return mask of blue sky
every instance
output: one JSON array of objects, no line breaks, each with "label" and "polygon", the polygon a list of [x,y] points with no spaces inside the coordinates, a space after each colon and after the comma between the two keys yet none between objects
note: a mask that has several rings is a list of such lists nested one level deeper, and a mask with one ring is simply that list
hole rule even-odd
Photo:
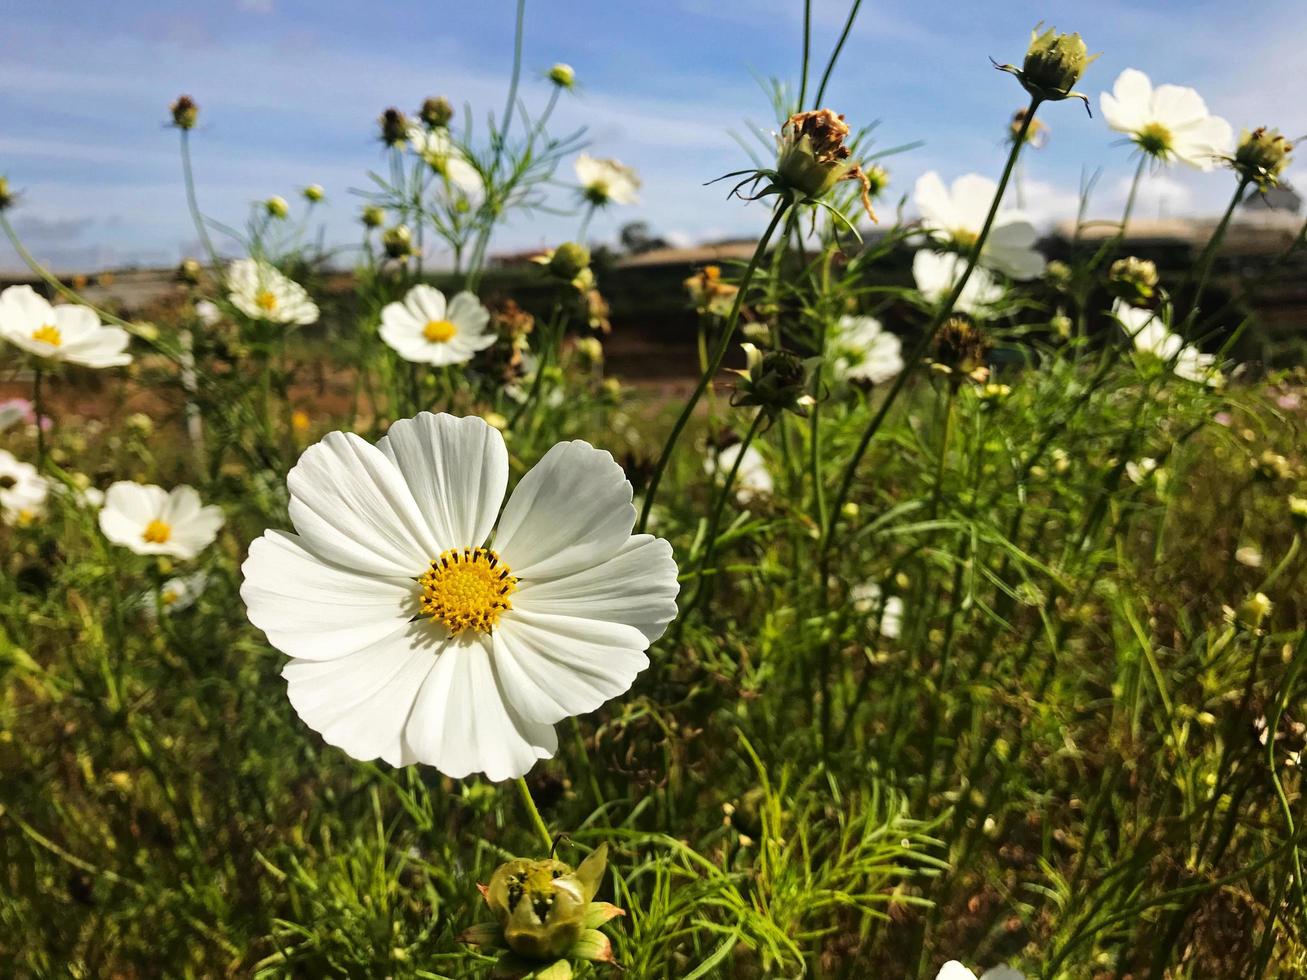
[{"label": "blue sky", "polygon": [[[193,146],[202,207],[215,218],[239,224],[251,201],[279,193],[297,204],[299,187],[314,181],[327,188],[326,231],[330,241],[354,242],[358,201],[350,194],[381,161],[373,120],[389,104],[412,110],[428,95],[442,94],[483,114],[502,106],[511,55],[513,0],[389,0],[367,3],[312,0],[213,0],[185,4],[157,0],[7,0],[0,56],[0,170],[24,195],[14,221],[38,255],[66,272],[137,262],[163,264],[198,251],[185,209],[174,132],[163,125],[171,99],[186,91],[202,106]],[[897,196],[924,170],[938,169],[947,181],[970,170],[994,176],[1002,165],[1002,127],[1023,96],[1015,80],[990,68],[987,59],[1019,61],[1037,20],[1082,33],[1099,58],[1081,84],[1096,104],[1093,120],[1074,102],[1045,107],[1052,138],[1025,166],[1027,206],[1043,222],[1073,213],[1082,169],[1104,169],[1092,211],[1107,217],[1118,212],[1133,164],[1097,113],[1097,97],[1125,66],[1143,68],[1155,81],[1192,85],[1236,127],[1275,124],[1294,137],[1307,133],[1307,82],[1298,67],[1307,30],[1307,5],[1300,0],[1269,0],[1249,5],[1201,0],[964,3],[953,0],[865,3],[825,100],[856,125],[878,120],[881,146],[924,140],[924,147],[889,161]],[[802,0],[528,0],[524,95],[538,109],[549,92],[541,74],[556,60],[573,64],[582,87],[558,112],[556,130],[588,124],[594,154],[618,157],[641,171],[645,184],[640,205],[611,211],[591,224],[592,238],[611,238],[624,220],[647,220],[658,232],[686,242],[756,232],[765,219],[760,205],[745,206],[703,182],[748,163],[729,132],[773,125],[757,76],[798,76]],[[1232,190],[1229,175],[1172,172],[1151,179],[1142,198],[1141,215],[1218,212]],[[537,217],[509,225],[495,244],[505,250],[546,245],[575,233],[577,219]],[[848,8],[845,0],[814,0],[814,60],[823,63]],[[0,267],[14,268],[18,259],[4,248]]]}]

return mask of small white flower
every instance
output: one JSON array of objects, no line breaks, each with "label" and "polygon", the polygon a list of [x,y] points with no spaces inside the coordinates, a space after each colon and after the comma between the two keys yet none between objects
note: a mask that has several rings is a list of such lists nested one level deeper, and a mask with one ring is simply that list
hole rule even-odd
[{"label": "small white flower", "polygon": [[1173,372],[1179,377],[1212,387],[1218,387],[1225,382],[1216,365],[1216,357],[1184,344],[1181,337],[1171,332],[1156,312],[1131,306],[1118,299],[1113,306],[1113,315],[1132,339],[1136,351],[1143,355],[1155,358],[1170,365]]},{"label": "small white flower", "polygon": [[252,319],[284,324],[307,325],[316,322],[319,316],[319,308],[310,298],[304,287],[288,278],[266,261],[250,258],[233,261],[228,269],[227,282],[230,302],[242,313]]},{"label": "small white flower", "polygon": [[169,492],[158,486],[119,481],[109,486],[99,518],[100,529],[110,541],[143,555],[165,555],[184,560],[193,558],[214,541],[224,522],[223,511],[216,505],[203,506],[197,491],[187,485],[180,485]]},{"label": "small white flower", "polygon": [[585,198],[597,207],[611,202],[624,205],[637,203],[640,181],[635,171],[614,159],[596,158],[582,152],[575,161],[575,171]]},{"label": "small white flower", "polygon": [[500,515],[509,469],[503,436],[480,418],[426,414],[394,423],[375,447],[352,433],[334,432],[306,451],[288,476],[290,518],[297,532],[268,531],[251,545],[241,591],[250,619],[291,661],[283,671],[291,703],[304,722],[355,759],[383,759],[392,765],[429,764],[455,779],[481,771],[494,781],[520,776],[557,751],[556,722],[597,708],[627,690],[648,661],[645,651],[676,614],[677,570],[669,543],[647,534],[633,534],[632,488],[611,455],[580,441],[556,444],[519,482]]},{"label": "small white flower", "polygon": [[854,379],[878,384],[890,380],[904,369],[901,341],[896,335],[885,330],[879,320],[870,316],[855,316],[845,315],[838,320],[827,341],[828,351],[834,379],[838,381]]},{"label": "small white flower", "polygon": [[[914,254],[913,275],[920,293],[929,303],[938,303],[948,296],[965,268],[968,260],[964,256],[921,249]],[[976,266],[954,305],[954,310],[976,316],[983,315],[988,307],[1000,301],[1003,296],[1003,289],[982,267]]]},{"label": "small white flower", "polygon": [[887,639],[898,639],[901,633],[904,605],[902,599],[896,595],[882,598],[883,592],[876,582],[866,582],[851,588],[850,594],[856,613],[879,618],[878,632]]},{"label": "small white flower", "polygon": [[1099,97],[1103,115],[1111,129],[1127,134],[1146,153],[1167,163],[1175,159],[1203,171],[1208,171],[1232,152],[1234,140],[1232,126],[1222,118],[1209,114],[1204,101],[1194,89],[1175,85],[1160,85],[1155,90],[1147,75],[1135,69],[1126,69],[1117,77],[1111,94],[1103,93]]},{"label": "small white flower", "polygon": [[198,318],[203,325],[211,327],[216,325],[222,321],[223,317],[221,310],[214,302],[206,299],[198,301],[194,305],[195,312]]},{"label": "small white flower", "polygon": [[[944,964],[937,975],[936,980],[977,980],[975,973],[956,960],[951,960]],[[982,974],[979,980],[1026,980],[1025,975],[1016,969],[1004,965],[1000,965],[989,969]]]},{"label": "small white flower", "polygon": [[160,586],[157,595],[147,595],[144,608],[147,616],[153,617],[160,607],[168,616],[179,613],[193,606],[208,585],[209,573],[202,570],[189,575],[171,578]]},{"label": "small white flower", "polygon": [[2,432],[15,424],[28,418],[32,410],[31,403],[24,399],[10,399],[0,403],[0,432]]},{"label": "small white flower", "polygon": [[402,302],[392,302],[382,309],[380,337],[405,360],[439,366],[468,362],[477,352],[494,345],[497,335],[489,326],[490,314],[473,293],[464,291],[453,296],[447,303],[443,292],[431,286],[420,283],[410,289]]},{"label": "small white flower", "polygon": [[19,460],[6,450],[0,450],[0,519],[11,525],[27,525],[43,514],[49,491],[49,482],[39,474],[35,467]]},{"label": "small white flower", "polygon": [[[98,510],[102,508],[105,500],[105,493],[88,482],[86,486],[73,486],[60,482],[53,482],[52,487],[57,494],[70,498],[75,506],[91,510]],[[79,479],[86,480],[85,476]]]},{"label": "small white flower", "polygon": [[[753,445],[744,451],[734,482],[734,492],[738,503],[745,504],[759,497],[771,496],[774,489],[774,483],[761,453]],[[740,454],[743,444],[736,443],[723,449],[705,461],[705,471],[719,483],[724,482]]]},{"label": "small white flower", "polygon": [[[947,189],[938,173],[931,171],[921,176],[914,186],[914,201],[922,216],[922,228],[933,236],[951,243],[965,252],[975,247],[997,189],[996,182],[977,174],[968,174],[958,178]],[[981,252],[980,263],[1019,280],[1032,279],[1042,274],[1046,264],[1044,257],[1034,248],[1037,238],[1036,228],[1022,213],[1013,210],[999,209]]]},{"label": "small white flower", "polygon": [[409,147],[447,181],[449,185],[470,198],[478,198],[483,194],[484,184],[481,175],[464,154],[454,143],[447,129],[441,127],[430,129],[415,125],[408,130]]},{"label": "small white flower", "polygon": [[1158,465],[1156,459],[1149,457],[1144,457],[1137,461],[1128,461],[1125,466],[1125,473],[1132,483],[1141,485],[1151,478]]},{"label": "small white flower", "polygon": [[53,306],[26,284],[7,288],[0,295],[0,337],[31,354],[51,360],[94,368],[121,366],[130,363],[132,357],[126,350],[130,338],[126,331],[118,327],[102,324],[96,314],[87,307],[68,304]]}]

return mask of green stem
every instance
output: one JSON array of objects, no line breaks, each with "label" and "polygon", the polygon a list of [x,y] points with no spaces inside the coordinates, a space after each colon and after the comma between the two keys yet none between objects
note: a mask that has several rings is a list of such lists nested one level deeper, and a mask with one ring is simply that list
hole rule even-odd
[{"label": "green stem", "polygon": [[1197,283],[1189,313],[1186,319],[1183,333],[1187,334],[1201,307],[1202,299],[1214,260],[1235,211],[1250,183],[1247,179],[1241,179],[1229,204],[1206,246],[1197,265],[1198,272]]},{"label": "green stem", "polygon": [[805,0],[804,5],[802,55],[800,91],[797,102],[796,111],[802,111],[806,96],[808,83],[811,42],[811,0]]},{"label": "green stem", "polygon": [[747,290],[767,247],[789,206],[788,201],[782,201],[777,207],[750,260],[740,283],[729,315],[723,327],[718,346],[708,367],[701,377],[674,424],[657,462],[646,493],[642,511],[635,530],[639,534],[645,530],[662,477],[678,441],[697,405],[721,366],[733,337]]},{"label": "green stem", "polygon": [[197,202],[189,145],[190,130],[179,127],[180,139],[180,148],[184,181],[188,207],[201,242],[210,260],[212,267],[216,275],[221,264],[218,254],[209,236]]},{"label": "green stem", "polygon": [[840,36],[825,69],[813,103],[813,108],[820,108],[827,85],[836,63],[851,31],[863,0],[854,0]]},{"label": "green stem", "polygon": [[539,835],[545,847],[547,853],[551,852],[554,845],[554,840],[534,801],[529,787],[523,777],[518,777],[516,783],[531,822],[534,828]]},{"label": "green stem", "polygon": [[43,374],[42,368],[38,362],[34,365],[33,380],[33,406],[36,424],[37,454],[37,469],[43,472],[45,468],[46,451],[44,425]]}]

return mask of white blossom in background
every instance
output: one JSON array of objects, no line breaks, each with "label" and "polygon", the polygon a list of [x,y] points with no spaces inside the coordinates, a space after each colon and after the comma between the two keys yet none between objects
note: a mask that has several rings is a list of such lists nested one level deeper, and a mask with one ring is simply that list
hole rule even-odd
[{"label": "white blossom in background", "polygon": [[[966,267],[967,258],[960,255],[921,249],[915,253],[913,261],[913,275],[919,292],[928,303],[937,304],[948,296]],[[983,267],[976,265],[954,305],[954,310],[978,317],[985,315],[989,308],[1003,299],[1004,290]]]},{"label": "white blossom in background", "polygon": [[[745,504],[758,498],[771,496],[774,490],[774,482],[761,453],[752,445],[745,450],[734,481],[734,493],[738,503]],[[743,443],[736,443],[722,449],[705,460],[705,472],[718,483],[723,483],[733,467],[743,448]]]},{"label": "white blossom in background", "polygon": [[[951,244],[965,252],[973,248],[979,237],[997,189],[997,183],[978,174],[968,174],[958,178],[947,188],[937,172],[931,171],[917,179],[914,189],[914,202],[922,215],[921,226],[934,238]],[[1029,280],[1042,275],[1046,264],[1044,257],[1034,247],[1038,237],[1034,225],[1019,211],[1001,208],[997,213],[980,255],[980,264],[1019,280]]]},{"label": "white blossom in background", "polygon": [[380,333],[381,339],[407,361],[441,366],[468,362],[477,352],[493,346],[498,336],[490,326],[490,313],[471,292],[460,292],[447,301],[442,291],[428,285],[420,284],[411,288],[402,300],[388,304],[382,309]]},{"label": "white blossom in background", "polygon": [[637,203],[640,181],[635,170],[614,159],[598,158],[582,153],[576,159],[574,167],[584,198],[596,207],[611,203],[626,205]]},{"label": "white blossom in background", "polygon": [[904,606],[902,599],[897,596],[884,597],[881,587],[876,582],[865,582],[853,587],[849,592],[855,611],[862,615],[878,617],[878,633],[889,639],[898,639],[901,634]]},{"label": "white blossom in background", "polygon": [[231,262],[227,275],[228,299],[239,311],[251,319],[289,325],[309,325],[319,319],[319,309],[303,287],[263,260],[247,258]]},{"label": "white blossom in background", "polygon": [[454,143],[447,128],[441,127],[429,129],[414,125],[408,131],[408,140],[411,150],[420,157],[451,186],[470,198],[478,199],[484,194],[484,185],[481,175],[464,154]]},{"label": "white blossom in background", "polygon": [[0,295],[0,337],[29,354],[52,361],[93,368],[103,368],[127,365],[132,359],[126,349],[131,338],[122,328],[101,323],[96,313],[85,306],[70,304],[52,305],[26,284],[8,287]]},{"label": "white blossom in background", "polygon": [[164,555],[184,560],[192,559],[213,542],[224,522],[223,511],[216,505],[203,505],[198,493],[189,485],[181,485],[168,492],[159,486],[120,481],[109,486],[99,517],[100,528],[108,540],[141,555]]},{"label": "white blossom in background", "polygon": [[878,384],[890,380],[903,370],[902,345],[898,336],[886,330],[876,317],[844,315],[836,322],[827,338],[827,352],[834,381],[857,380]]},{"label": "white blossom in background", "polygon": [[19,460],[6,450],[0,450],[0,518],[8,525],[28,525],[43,515],[51,484],[32,465]]},{"label": "white blossom in background", "polygon": [[1154,311],[1133,307],[1117,299],[1112,312],[1130,337],[1137,352],[1170,365],[1173,372],[1181,378],[1212,387],[1218,387],[1225,382],[1216,365],[1216,357],[1184,343],[1182,338],[1168,329],[1160,316]]}]

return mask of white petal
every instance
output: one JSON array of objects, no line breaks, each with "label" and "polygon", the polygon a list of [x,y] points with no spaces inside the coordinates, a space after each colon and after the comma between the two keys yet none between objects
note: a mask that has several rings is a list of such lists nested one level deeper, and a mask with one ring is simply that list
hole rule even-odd
[{"label": "white petal", "polygon": [[460,418],[447,414],[422,413],[414,418],[396,421],[376,447],[392,461],[402,474],[440,549],[480,546],[488,539],[505,493],[508,474],[508,458],[502,435],[478,416]]},{"label": "white petal", "polygon": [[479,771],[496,781],[525,775],[537,760],[551,757],[557,750],[557,738],[552,726],[529,722],[506,703],[496,678],[489,639],[469,631],[452,640],[439,654],[415,701],[403,736],[406,758],[434,766],[447,775],[458,779]]},{"label": "white petal", "polygon": [[931,171],[920,176],[915,183],[914,188],[913,200],[928,227],[939,230],[945,230],[956,226],[956,216],[952,198],[938,173]]},{"label": "white petal", "polygon": [[1102,93],[1100,97],[1100,106],[1109,127],[1117,131],[1131,133],[1136,132],[1149,121],[1151,112],[1152,85],[1147,75],[1135,69],[1126,69],[1116,78],[1112,94]]},{"label": "white petal", "polygon": [[556,444],[518,484],[507,503],[495,539],[495,547],[517,577],[555,577],[592,566],[616,554],[629,536],[635,520],[631,486],[610,454],[580,440]]},{"label": "white petal", "polygon": [[959,228],[978,235],[983,226],[997,190],[996,181],[978,174],[970,173],[957,178],[952,185],[952,197],[955,214],[955,228]]},{"label": "white petal", "polygon": [[420,328],[430,321],[438,321],[446,319],[447,308],[444,295],[440,290],[425,284],[420,284],[411,288],[405,297],[404,304],[412,315],[418,322]]},{"label": "white petal", "polygon": [[1172,130],[1192,124],[1207,117],[1208,111],[1204,101],[1195,89],[1169,84],[1164,84],[1157,87],[1152,94],[1151,105],[1153,118],[1167,128]]},{"label": "white petal", "polygon": [[657,640],[677,613],[676,598],[679,591],[678,572],[669,542],[647,534],[631,536],[615,556],[590,568],[544,581],[532,579],[521,582],[512,599],[514,609],[524,612],[553,614],[625,624],[640,630],[650,644]]},{"label": "white petal", "polygon": [[242,569],[241,595],[251,622],[265,633],[270,643],[282,652],[301,660],[330,660],[353,653],[402,629],[417,612],[415,584],[407,579],[365,575],[325,563],[305,549],[296,534],[272,530],[254,541]]},{"label": "white petal", "polygon": [[418,621],[355,653],[328,661],[293,660],[283,669],[290,701],[301,719],[330,743],[362,761],[380,758],[396,766],[413,762],[412,756],[404,751],[403,732],[416,699],[428,674],[433,670],[440,647],[445,641],[425,623]]},{"label": "white petal", "polygon": [[976,980],[975,974],[955,959],[945,963],[936,976],[936,980]]},{"label": "white petal", "polygon": [[328,561],[362,572],[393,576],[418,576],[442,549],[431,533],[399,469],[379,450],[352,433],[333,432],[305,452],[286,478],[291,495],[289,514],[307,549]]}]

